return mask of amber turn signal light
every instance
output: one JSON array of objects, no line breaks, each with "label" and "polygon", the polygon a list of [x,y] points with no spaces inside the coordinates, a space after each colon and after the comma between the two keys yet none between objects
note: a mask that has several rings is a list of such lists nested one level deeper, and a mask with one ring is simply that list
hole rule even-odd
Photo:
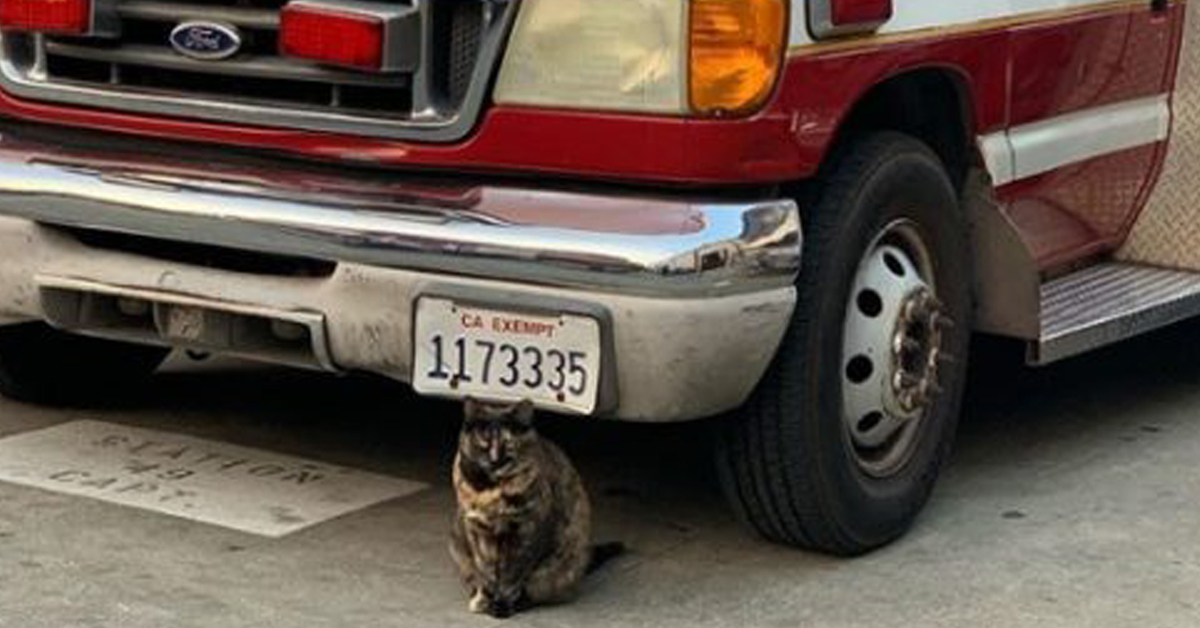
[{"label": "amber turn signal light", "polygon": [[693,111],[707,115],[744,115],[760,108],[773,91],[783,61],[787,10],[783,0],[692,0],[690,19],[690,98]]}]

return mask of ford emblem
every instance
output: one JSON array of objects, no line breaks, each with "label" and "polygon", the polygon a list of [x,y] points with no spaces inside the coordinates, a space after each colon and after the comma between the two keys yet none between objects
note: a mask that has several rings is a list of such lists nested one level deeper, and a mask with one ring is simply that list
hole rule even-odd
[{"label": "ford emblem", "polygon": [[242,36],[235,26],[212,22],[198,21],[190,21],[179,24],[172,30],[169,37],[172,47],[181,54],[191,58],[203,60],[218,60],[227,58],[237,53],[242,48]]}]

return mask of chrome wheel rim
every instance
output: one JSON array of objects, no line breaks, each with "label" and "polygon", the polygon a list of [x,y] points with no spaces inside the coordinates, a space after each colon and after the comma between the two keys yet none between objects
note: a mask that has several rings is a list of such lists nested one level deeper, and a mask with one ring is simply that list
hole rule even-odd
[{"label": "chrome wheel rim", "polygon": [[846,307],[842,356],[842,422],[848,436],[847,441],[859,468],[872,477],[885,478],[898,473],[912,457],[928,414],[940,395],[939,364],[948,359],[943,349],[943,330],[951,324],[938,298],[932,257],[915,223],[899,220],[883,229],[860,260]]}]

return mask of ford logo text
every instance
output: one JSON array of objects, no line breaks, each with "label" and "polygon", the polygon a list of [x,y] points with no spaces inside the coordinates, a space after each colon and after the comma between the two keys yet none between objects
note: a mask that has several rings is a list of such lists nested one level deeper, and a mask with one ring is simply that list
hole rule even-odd
[{"label": "ford logo text", "polygon": [[201,60],[218,60],[227,58],[237,53],[242,48],[242,36],[236,27],[219,23],[199,21],[190,21],[179,24],[171,31],[169,39],[173,48],[182,55]]}]

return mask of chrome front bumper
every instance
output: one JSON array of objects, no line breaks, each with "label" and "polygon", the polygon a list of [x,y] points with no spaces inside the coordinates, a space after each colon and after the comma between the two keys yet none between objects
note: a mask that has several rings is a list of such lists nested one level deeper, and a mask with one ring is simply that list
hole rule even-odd
[{"label": "chrome front bumper", "polygon": [[[594,312],[605,324],[606,362],[602,414],[645,422],[690,419],[722,412],[742,402],[766,369],[786,328],[794,302],[801,241],[798,211],[792,200],[715,201],[478,185],[314,169],[289,163],[177,158],[141,151],[68,149],[8,132],[0,143],[0,320],[45,320],[72,331],[135,341],[214,349],[261,359],[333,370],[365,370],[410,382],[413,307],[418,296],[434,294],[524,308]],[[326,277],[292,277],[225,269],[83,244],[79,230],[132,234],[160,243],[178,242],[337,263]],[[226,323],[215,336],[188,337],[170,333],[160,324],[134,325],[114,307],[117,302],[150,304],[158,321],[169,307],[201,308]],[[291,346],[261,330],[284,330],[295,325],[304,347]]]}]

